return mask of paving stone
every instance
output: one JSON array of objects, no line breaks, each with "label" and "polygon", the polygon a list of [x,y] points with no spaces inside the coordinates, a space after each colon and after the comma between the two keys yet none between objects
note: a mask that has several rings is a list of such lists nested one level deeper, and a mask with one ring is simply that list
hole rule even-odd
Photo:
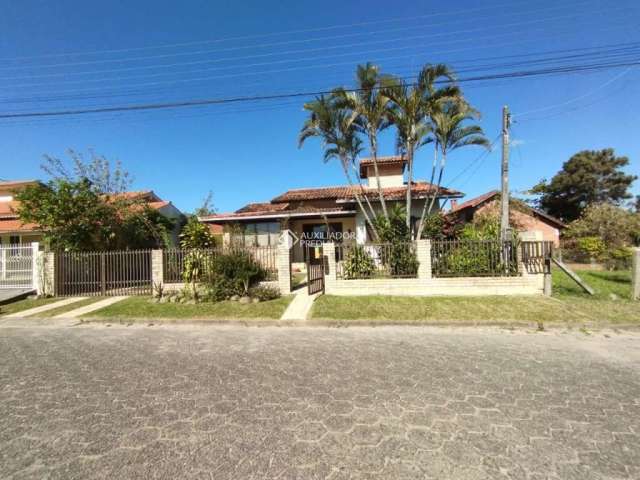
[{"label": "paving stone", "polygon": [[15,479],[43,478],[326,479],[575,479],[640,478],[640,335],[632,333],[602,338],[573,334],[515,334],[497,330],[405,328],[261,328],[192,326],[136,327],[41,327],[0,325],[0,477]]}]

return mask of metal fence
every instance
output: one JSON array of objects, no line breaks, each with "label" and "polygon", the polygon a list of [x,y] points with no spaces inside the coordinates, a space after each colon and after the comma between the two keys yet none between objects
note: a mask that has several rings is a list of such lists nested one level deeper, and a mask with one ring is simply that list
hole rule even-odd
[{"label": "metal fence", "polygon": [[396,243],[376,243],[361,245],[350,243],[336,244],[336,275],[338,279],[397,278],[416,278],[419,264],[417,257],[415,242],[398,242]]},{"label": "metal fence", "polygon": [[477,277],[500,276],[514,276],[519,275],[518,267],[517,248],[514,242],[458,240],[446,240],[442,241],[433,241],[431,245],[431,260],[432,276],[437,277]]},{"label": "metal fence", "polygon": [[0,246],[0,288],[29,288],[33,286],[33,263],[35,260],[33,257],[33,250],[31,245],[15,244],[17,245],[10,245]]},{"label": "metal fence", "polygon": [[104,296],[127,295],[150,295],[152,291],[152,263],[151,250],[132,250],[130,251],[81,252],[56,252],[56,258],[55,285],[56,295],[63,296]]},{"label": "metal fence", "polygon": [[244,247],[234,246],[232,247],[219,247],[211,249],[196,250],[182,249],[171,249],[163,250],[163,276],[165,283],[179,283],[183,282],[183,276],[185,261],[190,255],[198,260],[202,266],[202,273],[205,273],[211,269],[216,257],[223,254],[238,253],[242,253],[250,255],[266,272],[266,280],[277,280],[277,247],[273,246],[249,247]]}]

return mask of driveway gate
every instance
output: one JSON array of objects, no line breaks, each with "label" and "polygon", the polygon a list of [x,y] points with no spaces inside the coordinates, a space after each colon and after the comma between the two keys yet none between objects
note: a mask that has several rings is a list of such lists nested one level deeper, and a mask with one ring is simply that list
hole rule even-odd
[{"label": "driveway gate", "polygon": [[33,272],[34,266],[33,249],[31,244],[18,244],[10,245],[0,246],[0,289],[24,289],[33,288]]},{"label": "driveway gate", "polygon": [[56,294],[60,296],[108,296],[131,295],[150,295],[152,291],[152,267],[151,250],[133,250],[129,251],[83,252],[56,252]]}]

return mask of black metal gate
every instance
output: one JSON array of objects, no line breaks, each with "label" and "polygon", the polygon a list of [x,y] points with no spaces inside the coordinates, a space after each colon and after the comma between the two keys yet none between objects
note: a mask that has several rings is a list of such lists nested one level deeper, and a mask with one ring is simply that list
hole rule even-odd
[{"label": "black metal gate", "polygon": [[325,288],[324,281],[325,274],[323,248],[321,244],[316,246],[307,246],[306,256],[307,260],[306,264],[307,270],[307,279],[308,293],[311,295],[317,293],[324,293]]}]

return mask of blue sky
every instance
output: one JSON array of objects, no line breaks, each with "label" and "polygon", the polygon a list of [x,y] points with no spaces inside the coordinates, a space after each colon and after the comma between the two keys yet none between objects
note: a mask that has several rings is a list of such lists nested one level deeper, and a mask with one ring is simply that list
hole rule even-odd
[{"label": "blue sky", "polygon": [[[371,0],[364,9],[360,2],[328,1],[321,4],[288,0],[279,2],[143,1],[134,2],[28,1],[4,2],[0,7],[0,112],[19,112],[321,90],[340,85],[351,86],[356,64],[372,60],[388,73],[411,75],[426,62],[446,62],[466,76],[488,73],[490,64],[515,63],[501,71],[539,68],[514,64],[530,58],[521,55],[640,41],[640,7],[632,0],[619,1],[457,2],[446,7],[436,1],[393,3]],[[135,178],[135,189],[152,189],[185,211],[195,208],[210,189],[219,212],[233,210],[250,201],[265,201],[290,188],[342,184],[343,180],[338,164],[323,164],[320,143],[311,141],[299,150],[296,136],[305,117],[301,98],[276,101],[132,113],[101,114],[34,120],[0,120],[0,179],[45,178],[39,167],[43,153],[61,157],[69,147],[82,152],[90,148],[112,159],[120,159]],[[611,147],[632,160],[628,171],[640,175],[640,143],[636,132],[640,101],[640,68],[612,69],[595,73],[464,83],[467,98],[484,114],[480,124],[491,141],[499,134],[501,106],[508,103],[514,115],[511,178],[511,191],[523,191],[543,177],[550,177],[578,150]],[[472,147],[451,154],[443,184],[475,196],[499,185],[499,149],[478,161],[480,151]],[[417,178],[427,178],[432,152],[429,148],[417,153]],[[394,154],[392,130],[382,136],[381,154]],[[633,193],[640,193],[640,182],[636,182]]]}]

